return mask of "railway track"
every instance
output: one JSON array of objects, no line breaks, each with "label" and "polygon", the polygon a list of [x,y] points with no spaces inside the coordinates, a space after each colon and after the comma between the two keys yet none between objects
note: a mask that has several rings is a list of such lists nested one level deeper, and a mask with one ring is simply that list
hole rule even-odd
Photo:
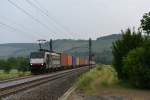
[{"label": "railway track", "polygon": [[3,80],[0,81],[0,84],[8,82],[14,81],[27,78],[32,77],[33,77],[33,75],[29,75],[29,76],[20,77],[7,79]]},{"label": "railway track", "polygon": [[32,77],[25,78],[17,80],[13,80],[0,83],[0,99],[16,93],[27,90],[31,88],[33,88],[37,86],[48,82],[51,81],[62,78],[68,75],[83,69],[87,69],[89,67],[81,67],[79,68],[73,69],[62,71],[55,73],[48,74],[44,75],[40,75]]},{"label": "railway track", "polygon": [[31,78],[43,75],[47,75],[46,74],[42,74],[40,75],[30,75],[22,77],[13,78],[2,80],[1,79],[0,84],[9,82],[14,81],[20,80],[28,78],[29,78],[33,77]]}]

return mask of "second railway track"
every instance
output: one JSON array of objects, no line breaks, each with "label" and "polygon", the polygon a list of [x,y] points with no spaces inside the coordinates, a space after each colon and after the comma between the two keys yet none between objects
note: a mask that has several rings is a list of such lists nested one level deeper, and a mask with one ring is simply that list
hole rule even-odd
[{"label": "second railway track", "polygon": [[87,67],[82,67],[80,68],[72,69],[59,72],[50,74],[33,77],[25,78],[18,80],[10,81],[9,83],[9,81],[4,83],[0,83],[0,98],[6,97],[13,94],[23,91],[24,91],[31,88],[35,87],[41,84],[45,84],[44,83],[58,79],[68,75],[74,72],[76,72],[82,69],[87,69]]},{"label": "second railway track", "polygon": [[32,77],[33,77],[33,75],[29,75],[29,76],[20,77],[7,79],[3,80],[0,81],[0,84],[9,82],[18,80],[27,78]]}]

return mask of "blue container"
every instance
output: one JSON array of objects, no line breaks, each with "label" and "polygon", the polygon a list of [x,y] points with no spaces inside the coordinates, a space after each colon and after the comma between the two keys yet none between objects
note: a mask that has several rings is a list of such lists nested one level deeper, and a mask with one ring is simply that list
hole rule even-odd
[{"label": "blue container", "polygon": [[72,56],[72,65],[75,66],[76,64],[76,57],[74,56]]}]

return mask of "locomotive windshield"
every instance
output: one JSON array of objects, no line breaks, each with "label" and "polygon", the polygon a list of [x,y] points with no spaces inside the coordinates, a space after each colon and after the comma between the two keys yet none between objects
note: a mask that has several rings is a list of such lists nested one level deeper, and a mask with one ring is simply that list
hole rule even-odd
[{"label": "locomotive windshield", "polygon": [[44,52],[32,52],[30,56],[30,58],[44,58]]}]

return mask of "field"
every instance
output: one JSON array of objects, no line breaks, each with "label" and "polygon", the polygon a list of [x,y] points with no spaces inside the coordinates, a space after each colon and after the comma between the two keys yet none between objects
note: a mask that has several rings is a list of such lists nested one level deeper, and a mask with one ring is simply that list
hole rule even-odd
[{"label": "field", "polygon": [[26,76],[28,76],[32,74],[29,72],[22,72],[14,69],[9,72],[5,72],[2,70],[0,70],[0,81],[3,80],[14,78]]},{"label": "field", "polygon": [[[116,99],[119,100],[150,100],[150,91],[148,90],[143,90],[134,88],[128,84],[124,83],[119,81],[117,77],[117,73],[115,72],[114,68],[109,65],[97,65],[97,67],[82,75],[80,77],[76,82],[75,85],[77,87],[76,91],[75,91],[69,96],[68,100],[93,100],[91,99],[98,100],[103,97],[109,98],[112,97],[112,100],[117,100],[113,98],[121,98],[123,99]],[[98,99],[94,99],[94,98],[96,98]]]}]

